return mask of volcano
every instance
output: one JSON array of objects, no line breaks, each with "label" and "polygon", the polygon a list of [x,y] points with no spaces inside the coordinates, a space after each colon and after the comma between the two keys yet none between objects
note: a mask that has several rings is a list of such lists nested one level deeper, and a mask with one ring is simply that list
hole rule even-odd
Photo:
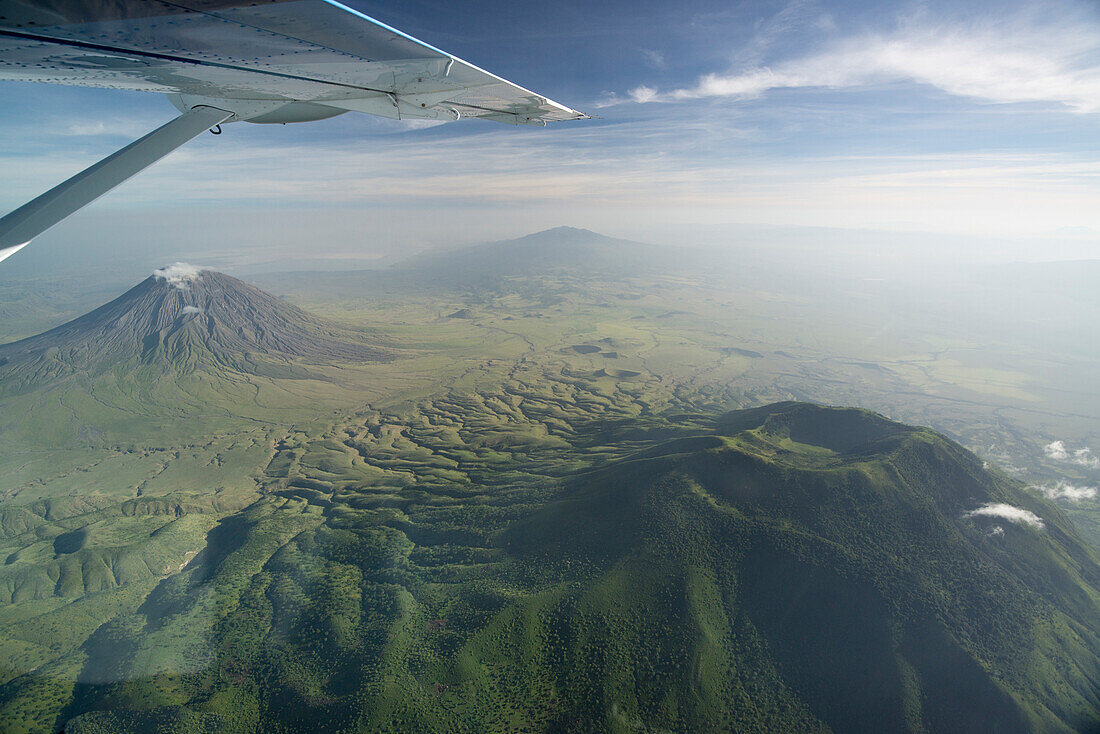
[{"label": "volcano", "polygon": [[370,334],[327,322],[238,279],[211,270],[178,263],[158,271],[115,300],[83,316],[41,334],[0,347],[0,387],[41,383],[70,374],[92,376],[127,365],[152,367],[163,373],[185,374],[195,370],[224,367],[243,372],[255,372],[262,361],[320,363],[381,361],[387,359],[387,353],[370,342]]},{"label": "volcano", "polygon": [[[867,411],[788,402],[728,413],[716,420],[713,431],[671,440],[579,476],[569,490],[508,529],[503,541],[513,556],[533,565],[559,564],[569,582],[554,603],[537,596],[510,616],[543,633],[531,633],[527,660],[553,661],[546,670],[567,713],[558,731],[1100,732],[1100,593],[1100,562],[1063,513],[940,433],[894,422]],[[618,726],[606,701],[638,701],[628,716],[647,725]],[[602,728],[581,726],[604,717]]]}]

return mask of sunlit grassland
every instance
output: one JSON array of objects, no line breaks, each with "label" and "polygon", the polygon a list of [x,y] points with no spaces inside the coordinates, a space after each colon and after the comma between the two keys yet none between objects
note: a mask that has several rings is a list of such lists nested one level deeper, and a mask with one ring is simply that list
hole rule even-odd
[{"label": "sunlit grassland", "polygon": [[[686,722],[705,729],[821,726],[769,651],[766,605],[736,604],[737,579],[722,572],[767,537],[802,560],[768,560],[795,581],[814,576],[802,562],[822,536],[852,531],[840,509],[825,530],[787,505],[765,518],[764,501],[738,502],[715,476],[666,479],[639,510],[630,496],[604,492],[599,472],[614,466],[621,486],[646,487],[674,462],[749,456],[769,473],[820,472],[851,507],[866,499],[848,485],[885,486],[893,477],[880,461],[852,462],[819,442],[771,431],[715,436],[715,419],[726,410],[793,398],[866,407],[943,431],[972,448],[1035,457],[1043,430],[1083,441],[1096,434],[1084,405],[1076,417],[1012,348],[983,350],[965,333],[915,331],[885,315],[824,308],[807,294],[728,289],[684,278],[602,280],[558,275],[478,289],[341,292],[305,286],[288,297],[326,318],[375,330],[397,357],[392,362],[307,364],[253,357],[252,371],[203,369],[171,378],[132,368],[4,398],[0,414],[0,685],[0,715],[12,731],[45,731],[70,716],[114,708],[128,714],[89,714],[89,728],[141,730],[167,716],[181,732],[210,726],[303,729],[320,719],[346,729],[483,731],[580,726],[579,710],[608,730],[625,732]],[[1074,687],[1050,671],[1092,644],[1091,632],[1044,611],[1047,621],[1015,636],[1039,638],[1046,657],[1033,663],[1051,686]],[[551,519],[530,535],[557,551],[580,539],[603,538],[599,549],[514,558],[516,523],[545,510]],[[1041,708],[1024,669],[1001,660],[1027,705]],[[655,550],[635,546],[640,519],[661,541]],[[913,678],[901,696],[919,719],[920,684]],[[1061,558],[1051,566],[1070,590],[1075,561]],[[906,552],[893,547],[883,565],[902,569]],[[732,720],[713,701],[743,701]],[[931,585],[946,595],[959,589],[942,578]],[[900,536],[883,531],[874,538],[884,547]],[[969,598],[949,611],[964,618]],[[841,558],[854,570],[861,552]]]}]

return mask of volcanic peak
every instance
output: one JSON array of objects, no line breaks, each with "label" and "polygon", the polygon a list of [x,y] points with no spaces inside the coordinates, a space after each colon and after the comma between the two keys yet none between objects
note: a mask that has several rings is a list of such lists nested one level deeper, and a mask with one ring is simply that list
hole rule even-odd
[{"label": "volcanic peak", "polygon": [[60,369],[30,370],[37,376],[55,376],[73,371],[95,374],[136,360],[144,364],[161,364],[174,373],[186,373],[201,365],[230,365],[240,369],[242,354],[278,359],[300,359],[314,363],[333,361],[376,361],[388,355],[370,342],[367,333],[328,322],[236,278],[205,268],[178,263],[161,269],[118,298],[85,315],[36,336],[0,347],[0,361],[9,377],[16,377],[11,371],[27,372],[19,366],[46,362]]}]

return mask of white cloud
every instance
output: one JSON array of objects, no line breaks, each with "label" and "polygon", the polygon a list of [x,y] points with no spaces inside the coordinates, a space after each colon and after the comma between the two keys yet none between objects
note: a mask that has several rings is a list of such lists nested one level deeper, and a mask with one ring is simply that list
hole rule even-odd
[{"label": "white cloud", "polygon": [[202,313],[202,309],[191,305],[186,305],[181,310],[181,315],[185,315],[196,314]]},{"label": "white cloud", "polygon": [[73,121],[56,119],[46,123],[47,131],[56,136],[64,136],[87,137],[106,136],[136,139],[146,134],[166,121],[167,115],[152,117],[141,115],[130,117],[120,115],[105,119],[90,120],[84,119]]},{"label": "white cloud", "polygon": [[101,135],[107,133],[109,129],[107,125],[103,120],[92,122],[85,122],[73,123],[68,126],[67,130],[69,134],[78,136],[93,135]]},{"label": "white cloud", "polygon": [[993,537],[1000,537],[1004,536],[1005,532],[1004,528],[998,524],[992,528],[987,534],[988,536]]},{"label": "white cloud", "polygon": [[725,73],[706,74],[692,86],[661,93],[644,86],[645,94],[630,93],[635,102],[691,100],[708,97],[752,98],[774,89],[817,88],[851,88],[911,81],[935,87],[949,94],[998,103],[1029,102],[1059,103],[1080,112],[1100,112],[1100,69],[1094,51],[1100,44],[1100,28],[1087,24],[1041,22],[1026,13],[1007,22],[986,19],[947,26],[915,26],[903,23],[899,30],[845,38],[816,53],[766,66],[757,64]]},{"label": "white cloud", "polygon": [[1042,529],[1044,524],[1041,518],[1030,511],[1004,503],[988,503],[976,509],[964,514],[964,517],[983,517],[1000,518],[1015,523]]},{"label": "white cloud", "polygon": [[1038,491],[1050,500],[1064,499],[1070,502],[1076,503],[1086,499],[1092,499],[1096,497],[1098,492],[1097,488],[1093,487],[1073,485],[1063,480],[1054,485],[1037,485],[1033,488]]},{"label": "white cloud", "polygon": [[1054,441],[1044,447],[1044,453],[1050,458],[1057,460],[1067,460],[1069,456],[1063,441]]},{"label": "white cloud", "polygon": [[165,280],[170,285],[182,290],[186,290],[189,283],[197,279],[202,271],[209,270],[209,268],[178,262],[168,266],[155,270],[153,274],[156,278]]},{"label": "white cloud", "polygon": [[589,104],[588,106],[595,109],[601,109],[618,105],[623,101],[616,92],[606,90],[601,93],[600,99]]},{"label": "white cloud", "polygon": [[1056,440],[1043,447],[1045,455],[1049,458],[1058,461],[1066,462],[1092,469],[1100,468],[1100,458],[1093,454],[1089,447],[1083,447],[1072,451],[1067,448],[1064,441]]},{"label": "white cloud", "polygon": [[448,124],[449,120],[437,120],[415,119],[406,119],[398,121],[402,126],[409,130],[419,130],[426,129]]},{"label": "white cloud", "polygon": [[657,50],[647,50],[649,49],[643,51],[643,57],[647,64],[653,68],[658,69],[664,69],[667,65],[664,54]]},{"label": "white cloud", "polygon": [[1073,463],[1092,468],[1100,468],[1100,458],[1093,455],[1090,448],[1086,447],[1075,451],[1072,460]]}]

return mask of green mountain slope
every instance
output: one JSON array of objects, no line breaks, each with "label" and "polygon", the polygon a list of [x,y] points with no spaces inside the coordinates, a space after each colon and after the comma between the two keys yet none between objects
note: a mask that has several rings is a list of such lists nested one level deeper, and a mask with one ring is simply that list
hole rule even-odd
[{"label": "green mountain slope", "polygon": [[[1100,726],[1100,564],[1057,507],[1033,496],[943,436],[862,412],[789,402],[725,415],[690,412],[673,403],[658,411],[618,387],[601,392],[565,378],[496,394],[453,395],[398,416],[369,412],[322,437],[288,436],[268,466],[261,500],[212,529],[206,548],[183,572],[165,579],[136,610],[100,628],[81,648],[76,688],[57,694],[66,731],[314,731],[465,731],[1091,731]],[[0,711],[22,713],[52,676],[41,670],[0,686]]]},{"label": "green mountain slope", "polygon": [[[655,728],[706,730],[755,726],[776,730],[823,724],[835,730],[985,731],[1090,730],[1100,725],[1098,706],[1100,567],[1061,512],[984,470],[980,460],[934,432],[904,427],[863,412],[787,403],[725,416],[713,438],[669,444],[601,471],[561,500],[509,530],[510,548],[546,564],[559,555],[598,566],[596,577],[558,602],[547,625],[563,631],[566,653],[553,668],[583,712],[619,710]],[[967,513],[988,503],[1005,503],[1043,517],[1042,529]]]}]

